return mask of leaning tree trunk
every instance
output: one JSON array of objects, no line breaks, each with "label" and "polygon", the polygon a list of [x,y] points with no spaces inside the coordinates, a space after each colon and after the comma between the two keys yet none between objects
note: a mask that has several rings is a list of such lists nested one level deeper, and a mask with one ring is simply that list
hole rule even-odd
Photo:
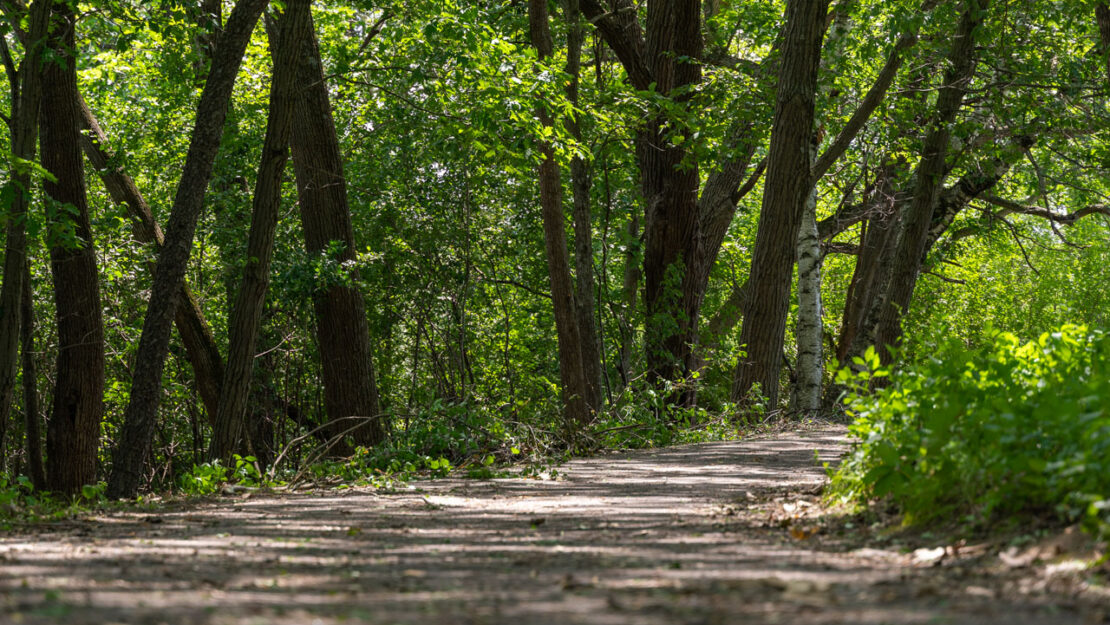
[{"label": "leaning tree trunk", "polygon": [[[572,434],[589,420],[591,392],[586,368],[583,364],[583,347],[570,272],[562,206],[560,177],[553,146],[547,141],[540,144],[543,157],[538,169],[540,196],[546,255],[550,280],[559,352],[558,357],[563,397],[565,429]],[[530,0],[529,11],[531,40],[542,63],[553,55],[553,44],[549,28],[546,0]],[[553,124],[550,114],[539,104],[537,111],[543,125],[550,128]]]},{"label": "leaning tree trunk", "polygon": [[975,45],[973,31],[981,22],[989,0],[967,0],[950,52],[947,56],[948,69],[938,93],[935,112],[922,147],[922,157],[916,172],[914,194],[904,219],[897,249],[895,253],[889,285],[880,312],[875,334],[875,341],[885,365],[891,361],[890,348],[898,344],[902,334],[901,319],[910,305],[918,277],[931,223],[943,181],[951,126],[960,108],[975,70]]},{"label": "leaning tree trunk", "polygon": [[276,39],[270,43],[275,49],[267,128],[262,148],[262,154],[254,192],[252,216],[243,275],[231,315],[229,329],[229,352],[209,455],[214,459],[228,461],[238,448],[246,422],[255,352],[267,290],[280,204],[283,173],[286,165],[297,86],[298,62],[309,23],[310,0],[287,0]]},{"label": "leaning tree trunk", "polygon": [[[303,86],[294,115],[291,145],[299,197],[300,212],[306,248],[311,257],[330,253],[338,243],[339,262],[355,260],[354,236],[347,196],[346,180],[315,31],[311,29],[303,44],[299,70],[299,83]],[[333,438],[349,430],[358,445],[373,446],[385,439],[386,431],[375,381],[365,300],[355,285],[360,281],[357,269],[350,269],[348,281],[318,285],[313,299],[324,389],[324,403]]]},{"label": "leaning tree trunk", "polygon": [[[113,202],[124,206],[132,220],[135,239],[141,243],[154,244],[159,251],[164,244],[164,234],[153,216],[151,209],[132,178],[125,172],[108,146],[108,138],[84,100],[78,99],[83,118],[82,148],[88,160],[96,170]],[[223,361],[213,333],[202,313],[200,305],[187,283],[183,280],[179,291],[174,321],[189,361],[193,369],[197,391],[204,405],[210,424],[214,423],[223,377]],[[149,265],[154,272],[154,263]]]},{"label": "leaning tree trunk", "polygon": [[762,205],[749,279],[750,292],[739,341],[746,353],[738,364],[732,391],[733,400],[745,401],[756,384],[770,407],[777,406],[784,337],[798,232],[811,184],[810,166],[817,78],[828,0],[787,0],[784,42]]},{"label": "leaning tree trunk", "polygon": [[[79,493],[83,485],[95,483],[100,426],[103,413],[104,341],[96,257],[90,225],[80,140],[81,115],[78,106],[76,61],[74,52],[76,17],[66,3],[55,3],[52,34],[49,47],[56,61],[44,65],[40,128],[41,164],[52,176],[43,183],[47,204],[47,221],[55,239],[49,241],[58,337],[54,395],[46,437],[46,476],[48,489],[64,493]],[[72,232],[72,238],[56,234]]]},{"label": "leaning tree trunk", "polygon": [[131,393],[113,462],[107,493],[111,498],[132,497],[137,491],[154,432],[161,389],[161,380],[179,294],[187,266],[195,231],[218,149],[234,83],[249,39],[268,0],[238,0],[216,45],[211,68],[199,103],[188,155],[172,208],[163,249],[159,257],[133,373]]},{"label": "leaning tree trunk", "polygon": [[[24,277],[26,272],[26,211],[30,199],[31,171],[26,164],[34,161],[38,118],[42,92],[42,68],[40,61],[50,18],[52,0],[36,0],[30,11],[30,35],[26,45],[27,53],[17,74],[5,42],[1,43],[5,65],[11,84],[12,99],[11,130],[12,143],[10,167],[11,187],[14,191],[8,213],[3,272],[3,284],[0,290],[0,428],[6,429],[10,414],[16,380],[21,322],[20,316]],[[0,460],[3,456],[4,442],[0,434]]]}]

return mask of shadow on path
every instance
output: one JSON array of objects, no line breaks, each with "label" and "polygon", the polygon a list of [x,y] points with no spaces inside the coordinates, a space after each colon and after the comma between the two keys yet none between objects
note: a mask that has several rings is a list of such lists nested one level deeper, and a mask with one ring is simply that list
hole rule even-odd
[{"label": "shadow on path", "polygon": [[314,495],[268,495],[206,502],[149,515],[121,513],[0,538],[0,622],[88,624],[126,623],[183,625],[379,623],[464,624],[847,623],[1057,623],[1090,621],[1089,611],[1063,601],[1031,600],[1019,605],[997,599],[988,577],[986,592],[937,594],[930,572],[909,568],[904,553],[851,547],[834,537],[816,536],[800,541],[767,519],[758,504],[776,497],[812,501],[825,476],[816,458],[833,462],[843,450],[842,429],[824,429],[735,442],[696,445],[576,460],[560,468],[561,481],[511,479],[483,481],[450,479],[419,483],[420,490],[388,495],[371,491],[335,491]]}]

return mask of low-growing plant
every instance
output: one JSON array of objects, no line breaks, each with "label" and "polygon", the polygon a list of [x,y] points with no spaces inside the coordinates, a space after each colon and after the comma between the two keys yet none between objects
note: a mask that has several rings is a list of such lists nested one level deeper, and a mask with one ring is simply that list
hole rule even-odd
[{"label": "low-growing plant", "polygon": [[[838,374],[837,381],[850,389],[845,403],[855,422],[848,428],[855,446],[832,475],[831,497],[860,504],[886,498],[903,513],[905,523],[925,522],[955,515],[974,525],[1007,516],[1048,515],[1068,522],[1079,520],[1103,533],[1110,527],[1110,416],[1106,408],[1110,395],[1110,334],[1071,324],[1024,343],[1010,333],[992,332],[981,346],[970,349],[957,340],[942,342],[935,352],[893,373],[881,367],[873,349]],[[876,378],[887,378],[878,390],[869,390]]]}]

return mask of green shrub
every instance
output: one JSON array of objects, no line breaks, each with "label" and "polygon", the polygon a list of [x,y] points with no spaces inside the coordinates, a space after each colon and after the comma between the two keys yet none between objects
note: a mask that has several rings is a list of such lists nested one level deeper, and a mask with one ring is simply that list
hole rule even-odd
[{"label": "green shrub", "polygon": [[840,371],[837,380],[851,389],[846,404],[855,421],[848,430],[855,446],[832,476],[832,497],[862,503],[885,498],[894,503],[910,524],[958,515],[973,525],[1006,516],[1049,515],[1068,521],[1082,520],[1103,533],[1110,527],[1110,416],[1105,408],[1110,397],[1110,334],[1080,326],[1066,326],[1024,344],[1011,334],[991,332],[981,347],[969,349],[955,340],[943,342],[934,353],[889,376],[889,382],[873,393],[866,389],[874,378],[887,376],[873,350],[855,362],[857,372]]}]

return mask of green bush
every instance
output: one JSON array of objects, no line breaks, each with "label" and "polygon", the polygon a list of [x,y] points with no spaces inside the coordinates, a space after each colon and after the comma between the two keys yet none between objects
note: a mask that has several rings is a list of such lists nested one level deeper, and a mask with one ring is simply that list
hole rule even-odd
[{"label": "green bush", "polygon": [[[943,342],[934,353],[892,374],[882,369],[873,351],[855,362],[856,373],[841,371],[837,380],[851,389],[846,403],[855,421],[849,428],[855,446],[832,476],[832,496],[858,504],[888,498],[904,515],[905,523],[920,523],[956,515],[973,525],[1008,516],[1050,515],[1065,521],[1081,520],[1102,533],[1110,527],[1110,416],[1105,408],[1110,397],[1110,334],[1080,326],[1066,326],[1026,343],[1007,333],[991,332],[982,346],[969,349],[955,340]],[[890,376],[877,392],[866,390],[874,378]]]}]

